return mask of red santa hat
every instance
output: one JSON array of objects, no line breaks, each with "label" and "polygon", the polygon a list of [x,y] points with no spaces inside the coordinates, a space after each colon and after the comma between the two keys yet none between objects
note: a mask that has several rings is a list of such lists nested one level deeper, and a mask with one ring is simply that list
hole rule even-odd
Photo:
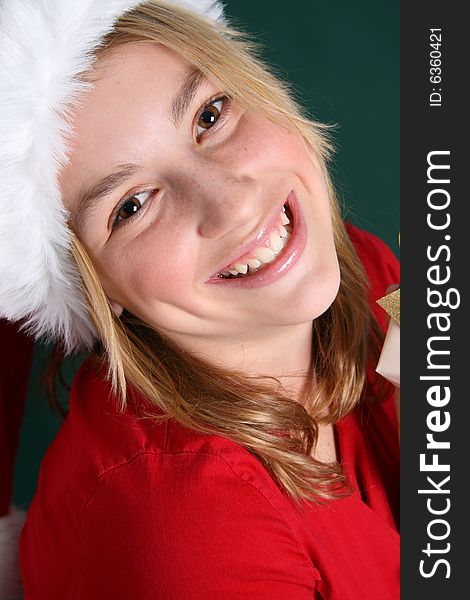
[{"label": "red santa hat", "polygon": [[[89,84],[82,82],[79,75],[88,70],[94,61],[94,53],[120,16],[136,7],[143,0],[2,0],[0,8],[0,238],[0,317],[13,321],[22,320],[32,334],[61,342],[66,352],[90,348],[95,337],[95,332],[87,313],[77,270],[70,253],[71,234],[66,224],[67,213],[62,202],[57,180],[58,171],[67,163],[66,135],[71,130],[66,114]],[[176,4],[216,21],[224,21],[222,3],[211,0],[172,0],[171,4]]]}]

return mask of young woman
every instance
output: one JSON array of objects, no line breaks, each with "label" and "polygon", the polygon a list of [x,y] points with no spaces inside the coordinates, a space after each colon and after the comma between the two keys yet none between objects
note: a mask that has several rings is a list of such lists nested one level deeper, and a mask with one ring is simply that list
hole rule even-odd
[{"label": "young woman", "polygon": [[[11,51],[3,69],[2,85],[18,103],[9,105],[4,179],[2,232],[14,228],[12,247],[2,254],[1,313],[11,319],[27,319],[31,331],[52,336],[65,352],[89,347],[91,355],[74,380],[68,417],[44,459],[39,484],[21,537],[20,558],[25,598],[312,599],[398,598],[398,436],[392,391],[373,377],[385,323],[370,307],[399,276],[395,257],[381,241],[342,222],[326,167],[330,147],[324,127],[305,118],[283,84],[270,74],[244,36],[225,25],[220,5],[212,2],[119,1],[49,2],[6,3],[3,18]],[[22,36],[20,24],[27,18],[35,24],[32,37]]]}]

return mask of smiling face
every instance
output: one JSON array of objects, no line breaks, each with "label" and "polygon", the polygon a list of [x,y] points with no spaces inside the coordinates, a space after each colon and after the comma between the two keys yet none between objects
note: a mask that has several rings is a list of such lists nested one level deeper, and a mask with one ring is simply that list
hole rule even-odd
[{"label": "smiling face", "polygon": [[60,175],[60,185],[72,227],[85,246],[116,312],[123,308],[191,350],[230,339],[243,342],[289,326],[306,327],[330,306],[339,288],[339,271],[333,239],[328,190],[319,163],[300,135],[232,102],[217,85],[201,76],[182,57],[157,43],[130,44],[116,48],[108,57],[99,60],[93,89],[86,93],[73,121],[75,134],[71,144],[70,163]]}]

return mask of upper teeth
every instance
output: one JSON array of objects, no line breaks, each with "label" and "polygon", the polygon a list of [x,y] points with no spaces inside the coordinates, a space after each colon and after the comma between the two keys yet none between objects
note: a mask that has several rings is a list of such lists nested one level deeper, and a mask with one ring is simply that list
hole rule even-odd
[{"label": "upper teeth", "polygon": [[257,259],[263,263],[268,263],[273,261],[275,257],[275,253],[274,250],[268,247],[262,246],[264,247],[257,247],[254,251],[254,253]]},{"label": "upper teeth", "polygon": [[226,276],[233,275],[246,275],[249,271],[252,273],[262,268],[267,264],[271,263],[286,245],[290,237],[291,230],[289,217],[288,219],[283,206],[276,224],[268,237],[262,245],[257,247],[249,253],[238,259],[236,263],[232,263],[223,271],[219,274]]},{"label": "upper teeth", "polygon": [[279,234],[272,232],[270,235],[270,244],[275,254],[277,254],[281,251],[284,246],[284,244],[283,240],[279,235]]},{"label": "upper teeth", "polygon": [[248,266],[253,270],[255,270],[262,265],[261,261],[255,258],[253,259],[248,259],[247,262]]}]

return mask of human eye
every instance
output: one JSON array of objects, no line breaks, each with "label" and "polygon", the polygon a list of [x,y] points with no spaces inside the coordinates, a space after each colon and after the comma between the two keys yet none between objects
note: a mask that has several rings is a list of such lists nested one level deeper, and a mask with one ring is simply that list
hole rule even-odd
[{"label": "human eye", "polygon": [[132,220],[156,190],[150,190],[137,193],[127,197],[118,204],[114,212],[113,224],[113,228],[119,227],[121,225],[126,221]]},{"label": "human eye", "polygon": [[206,131],[212,129],[218,129],[224,122],[228,113],[229,99],[227,96],[222,96],[210,100],[199,110],[196,116],[195,128],[196,132],[196,139],[199,141]]}]

